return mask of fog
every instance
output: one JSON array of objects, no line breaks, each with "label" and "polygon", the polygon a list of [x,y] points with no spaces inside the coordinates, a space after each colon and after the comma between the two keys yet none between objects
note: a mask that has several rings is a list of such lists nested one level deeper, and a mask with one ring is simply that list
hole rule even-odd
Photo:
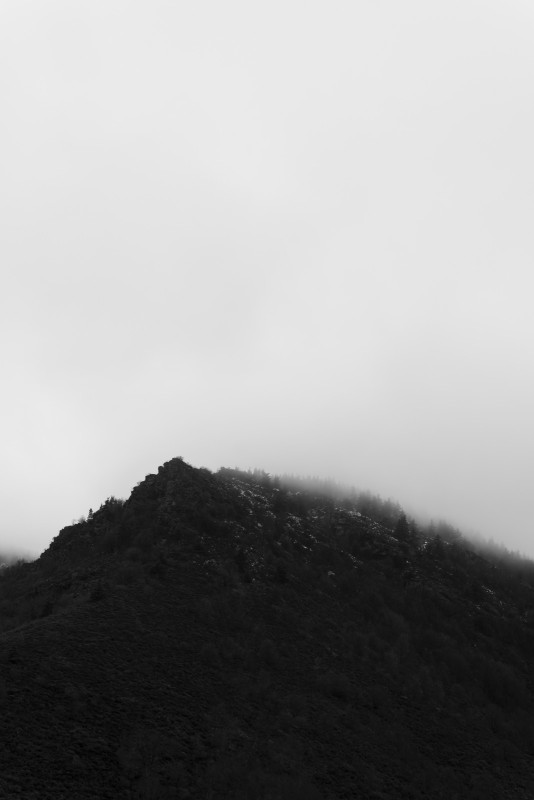
[{"label": "fog", "polygon": [[1,548],[40,553],[62,527],[113,495],[126,497],[136,482],[176,455],[197,466],[259,467],[270,472],[324,476],[370,490],[534,556],[532,517],[534,370],[533,272],[534,166],[534,11],[528,2],[393,2],[217,2],[5,0],[0,7],[1,341]]}]

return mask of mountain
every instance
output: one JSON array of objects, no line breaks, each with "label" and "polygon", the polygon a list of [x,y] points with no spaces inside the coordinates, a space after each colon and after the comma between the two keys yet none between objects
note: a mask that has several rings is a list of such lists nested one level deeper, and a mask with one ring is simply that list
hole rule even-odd
[{"label": "mountain", "polygon": [[216,473],[193,468],[177,457],[138,484],[125,502],[111,497],[79,523],[64,528],[36,562],[9,566],[0,571],[0,797],[29,800],[244,798],[302,800],[429,798],[534,798],[534,684],[534,564],[479,552],[448,526],[419,528],[395,504],[316,481],[223,469]]}]

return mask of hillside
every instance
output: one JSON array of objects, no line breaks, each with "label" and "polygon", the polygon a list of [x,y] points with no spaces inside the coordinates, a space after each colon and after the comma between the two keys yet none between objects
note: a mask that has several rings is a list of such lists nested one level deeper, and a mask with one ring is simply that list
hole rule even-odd
[{"label": "hillside", "polygon": [[214,474],[174,458],[138,484],[125,502],[111,497],[84,521],[64,528],[37,561],[0,570],[0,797],[45,800],[241,798],[308,800],[427,798],[534,798],[534,612],[534,565],[482,556],[458,536],[436,536],[436,529],[420,530],[392,503],[371,502],[367,495],[343,496],[324,487],[230,469]]}]

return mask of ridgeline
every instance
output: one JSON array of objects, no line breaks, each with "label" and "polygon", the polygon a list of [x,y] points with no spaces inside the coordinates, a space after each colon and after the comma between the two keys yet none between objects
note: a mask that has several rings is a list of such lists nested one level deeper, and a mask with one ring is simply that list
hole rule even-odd
[{"label": "ridgeline", "polygon": [[319,482],[222,468],[216,475],[176,458],[139,483],[126,501],[110,498],[84,520],[63,529],[37,561],[6,566],[0,572],[0,797],[12,800],[186,800],[230,798],[237,800],[433,799],[530,800],[534,797],[534,563],[478,551],[449,526],[418,527],[396,504]]}]

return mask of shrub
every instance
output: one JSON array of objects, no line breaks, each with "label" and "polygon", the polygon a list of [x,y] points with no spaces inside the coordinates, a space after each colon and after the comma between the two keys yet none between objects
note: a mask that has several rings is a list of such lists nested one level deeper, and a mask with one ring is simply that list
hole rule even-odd
[{"label": "shrub", "polygon": [[282,584],[287,582],[288,576],[288,571],[286,562],[279,557],[276,561],[274,571],[274,578],[276,582]]},{"label": "shrub", "polygon": [[120,566],[116,576],[118,584],[127,585],[131,585],[140,581],[143,576],[143,571],[141,566],[137,563],[125,563]]},{"label": "shrub", "polygon": [[216,646],[213,642],[207,642],[203,644],[200,652],[200,656],[203,662],[209,666],[218,666],[220,663],[220,656],[218,650]]},{"label": "shrub", "polygon": [[101,579],[99,579],[94,585],[91,591],[90,596],[90,602],[97,602],[105,598],[106,594],[107,594],[106,589]]},{"label": "shrub", "polygon": [[280,660],[280,656],[276,645],[269,639],[264,639],[261,644],[259,650],[259,658],[264,664],[270,667],[277,667]]},{"label": "shrub", "polygon": [[141,547],[133,546],[127,549],[125,555],[126,559],[132,562],[139,562],[142,558],[142,552],[140,548]]},{"label": "shrub", "polygon": [[0,676],[0,707],[4,706],[6,704],[7,700],[7,689],[5,679]]},{"label": "shrub", "polygon": [[352,693],[350,681],[345,674],[332,671],[328,671],[322,678],[320,682],[324,691],[328,694],[338,699],[345,700],[349,699]]}]

